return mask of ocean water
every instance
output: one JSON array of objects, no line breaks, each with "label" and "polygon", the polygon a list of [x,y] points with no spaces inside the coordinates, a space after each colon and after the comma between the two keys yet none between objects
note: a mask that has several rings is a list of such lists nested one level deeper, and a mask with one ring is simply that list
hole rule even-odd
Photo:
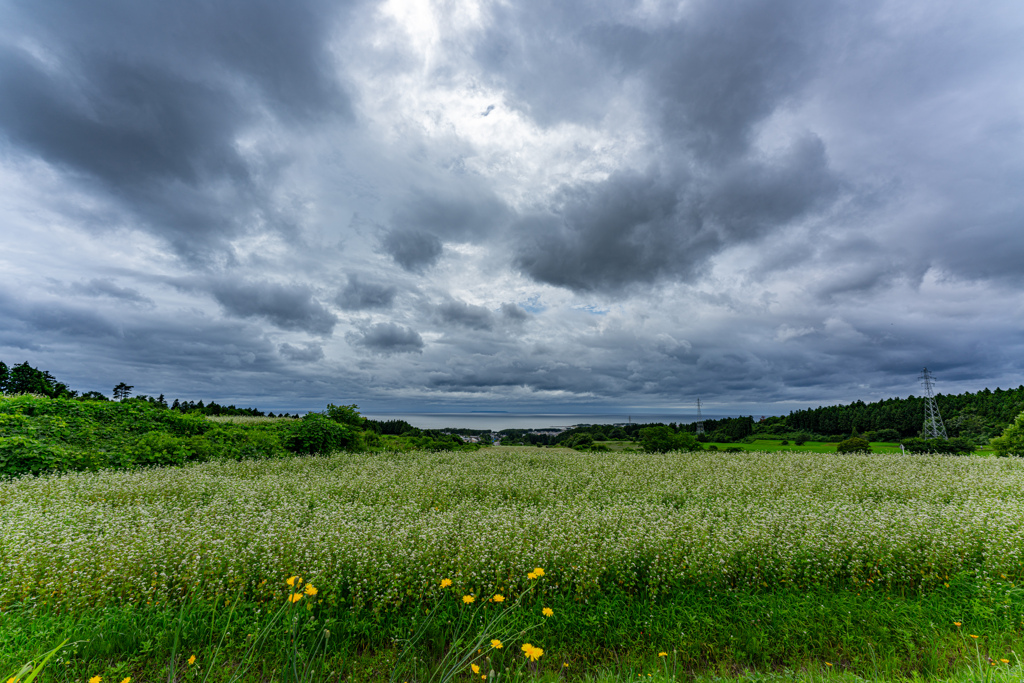
[{"label": "ocean water", "polygon": [[[580,424],[652,423],[690,423],[697,419],[696,414],[638,414],[531,413],[493,412],[403,413],[393,413],[366,411],[364,417],[380,421],[403,420],[421,429],[463,428],[498,431],[505,429],[542,429],[554,427],[568,427]],[[703,414],[704,419],[719,419],[739,416],[720,414]]]}]

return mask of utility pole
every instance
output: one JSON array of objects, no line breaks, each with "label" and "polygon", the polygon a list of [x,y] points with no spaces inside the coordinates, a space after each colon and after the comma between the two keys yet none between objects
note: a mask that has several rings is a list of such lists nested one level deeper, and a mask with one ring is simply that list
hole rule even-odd
[{"label": "utility pole", "polygon": [[704,424],[702,416],[701,407],[701,401],[699,397],[696,401],[697,411],[696,433],[698,437],[704,434]]},{"label": "utility pole", "polygon": [[921,381],[925,389],[925,418],[923,431],[925,438],[929,439],[948,438],[940,413],[933,395],[932,389],[934,382],[934,378],[928,369],[925,367],[920,376]]}]

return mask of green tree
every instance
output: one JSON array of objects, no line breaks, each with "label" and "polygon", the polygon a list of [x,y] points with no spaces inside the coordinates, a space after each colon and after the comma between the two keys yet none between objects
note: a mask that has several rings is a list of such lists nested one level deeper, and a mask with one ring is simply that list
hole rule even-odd
[{"label": "green tree", "polygon": [[0,361],[0,394],[7,393],[7,386],[9,379],[9,368],[4,362]]},{"label": "green tree", "polygon": [[1013,423],[1004,430],[1000,436],[991,439],[991,443],[997,456],[1005,457],[1011,455],[1024,456],[1024,412],[1020,412],[1016,417]]},{"label": "green tree", "polygon": [[639,433],[641,445],[644,451],[662,453],[670,451],[692,451],[703,450],[694,435],[688,432],[675,433],[670,427],[663,425],[642,428]]},{"label": "green tree", "polygon": [[116,401],[127,399],[131,394],[134,387],[123,382],[120,383],[114,387],[112,392],[113,398]]}]

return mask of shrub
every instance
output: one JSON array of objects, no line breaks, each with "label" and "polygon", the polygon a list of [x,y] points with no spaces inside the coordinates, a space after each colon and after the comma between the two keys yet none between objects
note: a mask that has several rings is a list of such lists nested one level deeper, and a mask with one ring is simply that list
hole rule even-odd
[{"label": "shrub", "polygon": [[179,437],[163,432],[154,431],[144,434],[133,444],[124,449],[120,456],[111,457],[113,463],[120,466],[142,465],[147,466],[157,466],[180,465],[192,460],[201,459],[206,460],[210,458],[197,458],[195,450],[190,447],[190,440]]},{"label": "shrub", "polygon": [[45,471],[53,469],[64,469],[64,460],[62,450],[52,445],[44,443],[32,438],[23,436],[12,436],[10,437],[0,437],[0,477],[13,477],[29,474],[37,475]]},{"label": "shrub", "polygon": [[662,453],[672,451],[691,451],[702,450],[695,436],[688,432],[674,432],[670,427],[663,425],[642,428],[639,433],[641,445],[644,451]]},{"label": "shrub", "polygon": [[866,439],[859,437],[851,437],[837,444],[837,453],[850,453],[863,452],[870,453],[871,451],[870,443]]},{"label": "shrub", "polygon": [[1007,427],[1000,436],[990,440],[997,456],[1004,457],[1011,455],[1024,456],[1024,412],[1021,412],[1015,419],[1013,424]]},{"label": "shrub", "polygon": [[309,413],[300,420],[293,428],[286,445],[287,449],[295,453],[308,455],[317,454],[329,455],[333,452],[350,449],[357,444],[357,435],[348,427],[335,421],[320,413]]},{"label": "shrub", "polygon": [[974,452],[976,446],[967,439],[958,437],[949,439],[931,439],[911,438],[902,440],[903,448],[912,453],[949,454],[960,455],[966,455]]}]

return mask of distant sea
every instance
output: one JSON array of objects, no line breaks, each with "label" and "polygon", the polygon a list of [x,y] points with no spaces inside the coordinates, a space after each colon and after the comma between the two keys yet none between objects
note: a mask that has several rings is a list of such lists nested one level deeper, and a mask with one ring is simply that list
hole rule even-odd
[{"label": "distant sea", "polygon": [[[523,413],[499,412],[423,413],[388,413],[367,411],[362,414],[368,418],[381,421],[394,420],[403,420],[420,429],[463,428],[498,431],[511,428],[526,429],[541,429],[553,427],[567,427],[580,424],[650,423],[691,423],[697,420],[696,414],[648,414],[644,413],[628,414]],[[720,414],[703,414],[704,419],[719,419],[739,416]]]}]

